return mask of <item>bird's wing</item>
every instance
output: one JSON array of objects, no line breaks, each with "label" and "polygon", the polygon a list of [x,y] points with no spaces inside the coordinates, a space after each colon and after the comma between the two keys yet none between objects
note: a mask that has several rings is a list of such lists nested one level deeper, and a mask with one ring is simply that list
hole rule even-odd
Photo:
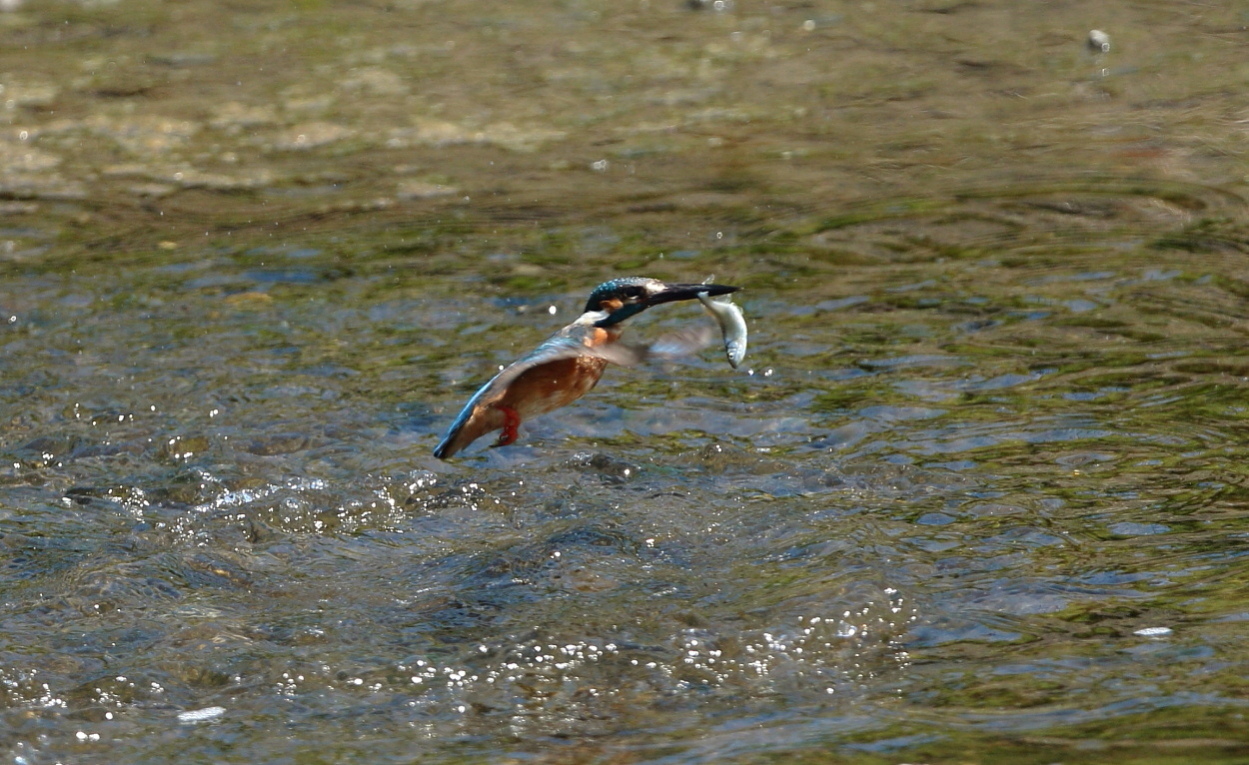
[{"label": "bird's wing", "polygon": [[449,458],[480,436],[501,426],[501,414],[488,405],[505,393],[516,380],[529,371],[550,363],[573,358],[599,358],[611,363],[626,365],[636,364],[644,358],[644,354],[631,347],[615,343],[592,347],[584,343],[582,334],[567,328],[545,341],[530,353],[507,366],[479,388],[463,407],[434,453],[440,459]]},{"label": "bird's wing", "polygon": [[530,353],[506,367],[485,384],[469,402],[470,407],[489,390],[503,390],[519,376],[529,370],[547,363],[564,359],[586,356],[598,356],[597,349],[592,349],[583,344],[579,338],[563,334],[558,334],[549,338]]},{"label": "bird's wing", "polygon": [[[582,346],[570,355],[583,355],[602,359],[614,364],[627,367],[653,360],[668,360],[694,354],[714,344],[716,333],[715,328],[709,325],[688,328],[666,334],[651,343],[631,343],[620,341],[591,348]],[[540,363],[564,357],[560,351],[553,351],[549,358],[545,357],[534,361]]]},{"label": "bird's wing", "polygon": [[670,333],[662,336],[646,347],[646,357],[653,358],[670,359],[694,354],[710,346],[715,342],[716,330],[712,325],[699,325]]},{"label": "bird's wing", "polygon": [[574,335],[560,334],[550,337],[529,354],[503,369],[477,391],[465,408],[470,409],[490,392],[504,389],[519,376],[529,370],[547,363],[570,358],[585,357],[597,358],[622,366],[633,366],[654,358],[669,359],[695,353],[713,344],[716,330],[711,326],[700,326],[669,333],[650,344],[632,344],[620,341],[590,347]]}]

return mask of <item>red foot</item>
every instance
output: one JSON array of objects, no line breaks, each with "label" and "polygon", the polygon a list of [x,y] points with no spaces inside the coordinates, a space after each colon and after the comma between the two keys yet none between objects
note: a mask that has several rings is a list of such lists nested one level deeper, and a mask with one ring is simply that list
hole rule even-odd
[{"label": "red foot", "polygon": [[518,428],[521,422],[520,414],[510,407],[499,405],[495,406],[504,414],[505,422],[497,441],[492,446],[499,447],[508,445],[514,442],[518,436]]}]

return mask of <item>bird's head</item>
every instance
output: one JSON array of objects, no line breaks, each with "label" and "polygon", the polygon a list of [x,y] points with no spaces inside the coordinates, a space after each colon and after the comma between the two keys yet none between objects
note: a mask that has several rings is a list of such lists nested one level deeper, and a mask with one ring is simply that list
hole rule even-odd
[{"label": "bird's head", "polygon": [[711,284],[667,284],[657,279],[641,277],[625,277],[603,283],[593,290],[586,305],[585,312],[606,314],[604,318],[596,320],[595,325],[601,327],[614,326],[654,305],[681,300],[695,299],[701,292],[713,296],[728,294],[741,289],[734,286]]}]

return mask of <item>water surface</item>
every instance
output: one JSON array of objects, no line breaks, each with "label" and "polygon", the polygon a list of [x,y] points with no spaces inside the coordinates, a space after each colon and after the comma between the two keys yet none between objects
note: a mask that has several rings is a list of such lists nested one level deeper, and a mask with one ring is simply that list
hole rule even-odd
[{"label": "water surface", "polygon": [[[10,2],[0,17],[0,448],[1,748],[12,762],[973,762],[1244,761],[1246,748],[1246,411],[1249,278],[1243,87],[1249,5],[892,2],[731,3],[142,3]],[[611,370],[591,396],[525,426],[519,444],[440,463],[429,452],[477,385],[575,316],[593,285],[622,274],[701,282],[736,283],[752,329],[750,355],[736,372],[715,349],[680,363]],[[645,338],[708,320],[697,305],[668,305],[642,315],[629,331]],[[1110,35],[1109,53],[1086,45],[1092,28]]]}]

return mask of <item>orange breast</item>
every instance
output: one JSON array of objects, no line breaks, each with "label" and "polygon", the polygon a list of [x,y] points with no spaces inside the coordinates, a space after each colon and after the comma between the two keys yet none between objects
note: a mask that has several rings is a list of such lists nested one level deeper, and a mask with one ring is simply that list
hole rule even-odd
[{"label": "orange breast", "polygon": [[602,374],[607,361],[592,357],[575,357],[548,362],[527,370],[514,380],[494,403],[512,408],[525,420],[568,404],[584,395],[596,385]]}]

